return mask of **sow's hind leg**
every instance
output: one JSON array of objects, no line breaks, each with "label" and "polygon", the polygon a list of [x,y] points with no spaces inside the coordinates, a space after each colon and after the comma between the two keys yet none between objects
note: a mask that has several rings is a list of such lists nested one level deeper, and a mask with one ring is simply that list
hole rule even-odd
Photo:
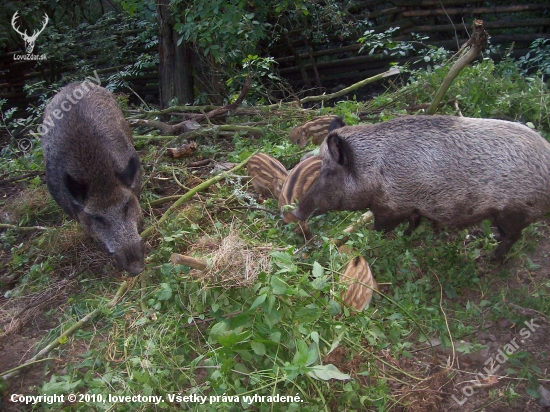
[{"label": "sow's hind leg", "polygon": [[498,237],[499,243],[494,253],[494,259],[498,261],[503,261],[507,253],[516,241],[521,237],[522,231],[530,222],[527,219],[526,215],[516,212],[503,211],[496,215],[493,220],[497,227],[500,236]]},{"label": "sow's hind leg", "polygon": [[404,235],[406,236],[410,236],[414,230],[418,227],[421,221],[421,216],[416,210],[408,217],[409,225],[405,231],[404,230]]},{"label": "sow's hind leg", "polygon": [[374,214],[375,218],[374,219],[374,230],[379,231],[389,232],[396,228],[400,223],[404,221],[407,216],[386,215],[378,213],[372,210]]}]

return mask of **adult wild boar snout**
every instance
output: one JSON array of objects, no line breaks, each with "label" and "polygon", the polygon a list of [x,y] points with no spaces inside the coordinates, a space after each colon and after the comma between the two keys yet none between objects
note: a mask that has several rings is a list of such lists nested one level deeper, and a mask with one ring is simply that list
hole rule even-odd
[{"label": "adult wild boar snout", "polygon": [[294,217],[301,221],[305,221],[314,216],[321,214],[325,212],[320,204],[315,203],[316,198],[315,194],[317,189],[315,188],[318,186],[315,182],[309,189],[306,193],[304,197],[299,201],[298,206],[290,212]]},{"label": "adult wild boar snout", "polygon": [[141,273],[145,269],[144,258],[144,246],[143,241],[140,239],[131,243],[125,244],[118,250],[114,253],[115,262],[120,269],[127,271],[130,276],[135,276]]}]

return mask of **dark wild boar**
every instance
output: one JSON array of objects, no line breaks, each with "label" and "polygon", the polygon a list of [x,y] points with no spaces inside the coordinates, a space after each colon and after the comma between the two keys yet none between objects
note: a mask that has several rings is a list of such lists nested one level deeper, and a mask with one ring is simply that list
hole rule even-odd
[{"label": "dark wild boar", "polygon": [[47,105],[44,115],[42,142],[48,188],[52,196],[65,212],[78,221],[86,232],[100,244],[115,260],[119,268],[134,276],[144,270],[144,246],[138,231],[142,217],[139,202],[140,188],[140,162],[133,145],[130,129],[114,97],[106,89],[87,83],[71,83],[62,89]]},{"label": "dark wild boar", "polygon": [[495,258],[502,259],[519,237],[524,228],[550,210],[550,144],[534,131],[520,124],[506,121],[442,116],[408,116],[394,119],[383,123],[339,128],[329,134],[321,148],[322,167],[318,177],[293,212],[296,219],[305,220],[316,210],[320,213],[332,210],[359,210],[370,208],[375,217],[374,229],[390,231],[404,220],[409,219],[408,234],[418,226],[421,216],[449,226],[464,227],[491,218],[499,230],[499,244],[495,252]]}]

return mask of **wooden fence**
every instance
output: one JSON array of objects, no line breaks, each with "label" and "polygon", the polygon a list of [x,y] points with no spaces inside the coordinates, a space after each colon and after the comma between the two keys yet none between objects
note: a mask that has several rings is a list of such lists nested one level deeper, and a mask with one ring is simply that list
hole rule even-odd
[{"label": "wooden fence", "polygon": [[[400,27],[392,35],[392,39],[398,41],[407,41],[414,40],[413,33],[430,36],[425,45],[432,45],[455,51],[466,41],[474,19],[484,20],[484,26],[490,35],[491,45],[501,45],[505,50],[513,45],[512,57],[526,55],[530,44],[536,39],[550,37],[550,8],[549,3],[541,0],[519,5],[511,2],[501,1],[490,7],[477,6],[488,2],[457,0],[385,1],[371,0],[362,2],[355,7],[354,13],[357,20],[367,20],[373,24],[368,29],[378,33],[383,32],[391,27]],[[296,87],[322,87],[335,81],[346,84],[361,78],[372,76],[387,70],[390,62],[403,63],[418,60],[418,57],[408,56],[398,58],[381,55],[367,55],[368,49],[360,55],[358,53],[361,47],[357,42],[357,37],[345,39],[337,35],[329,37],[329,42],[322,45],[314,44],[297,31],[293,31],[286,39],[271,50],[271,54],[277,62],[281,75]],[[328,24],[323,27],[327,30],[335,30],[334,26]]]}]

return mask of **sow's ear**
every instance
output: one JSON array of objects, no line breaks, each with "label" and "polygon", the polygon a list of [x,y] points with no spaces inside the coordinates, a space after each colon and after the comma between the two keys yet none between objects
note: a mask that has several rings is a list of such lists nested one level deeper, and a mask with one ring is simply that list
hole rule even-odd
[{"label": "sow's ear", "polygon": [[121,172],[114,172],[118,178],[124,185],[131,188],[135,178],[139,170],[140,166],[139,160],[135,154],[130,159],[126,168]]},{"label": "sow's ear", "polygon": [[328,135],[326,139],[326,143],[329,154],[334,161],[340,165],[344,167],[349,167],[351,160],[350,154],[350,149],[346,140],[334,133]]},{"label": "sow's ear", "polygon": [[65,174],[64,178],[64,182],[67,189],[74,200],[73,204],[76,206],[82,206],[87,198],[88,192],[88,186],[84,183],[79,183],[68,174]]},{"label": "sow's ear", "polygon": [[347,125],[343,119],[341,118],[343,117],[336,117],[330,122],[328,131],[329,133],[334,130],[341,128]]}]

